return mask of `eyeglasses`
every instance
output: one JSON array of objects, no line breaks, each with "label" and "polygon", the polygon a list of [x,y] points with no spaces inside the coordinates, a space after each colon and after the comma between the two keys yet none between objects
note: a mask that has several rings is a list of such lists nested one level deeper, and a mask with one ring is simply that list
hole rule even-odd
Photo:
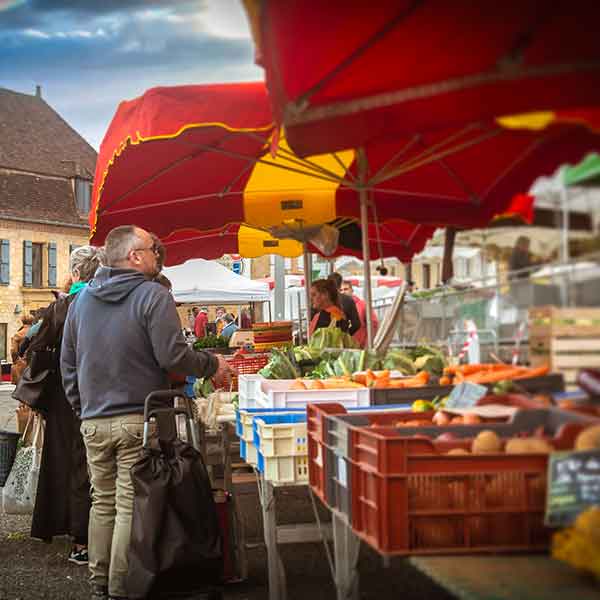
[{"label": "eyeglasses", "polygon": [[146,248],[141,248],[133,249],[132,251],[136,252],[141,251],[151,251],[157,256],[159,256],[159,248],[155,243],[151,246]]}]

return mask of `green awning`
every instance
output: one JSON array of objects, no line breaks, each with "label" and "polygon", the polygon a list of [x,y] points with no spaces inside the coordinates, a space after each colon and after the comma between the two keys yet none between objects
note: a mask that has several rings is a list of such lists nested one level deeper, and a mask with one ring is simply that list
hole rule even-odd
[{"label": "green awning", "polygon": [[567,166],[563,171],[563,180],[566,186],[596,185],[600,185],[600,155],[597,153],[590,153],[579,163],[573,166]]}]

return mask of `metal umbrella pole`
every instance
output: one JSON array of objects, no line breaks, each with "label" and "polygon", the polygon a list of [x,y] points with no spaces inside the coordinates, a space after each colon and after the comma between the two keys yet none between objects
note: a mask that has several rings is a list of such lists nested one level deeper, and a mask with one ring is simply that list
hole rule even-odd
[{"label": "metal umbrella pole", "polygon": [[359,192],[362,238],[362,247],[364,271],[364,297],[366,309],[367,348],[371,349],[373,345],[372,303],[370,249],[368,231],[368,193],[367,189],[368,165],[366,154],[363,148],[357,149],[357,162],[359,178]]},{"label": "metal umbrella pole", "polygon": [[308,341],[310,337],[310,323],[311,319],[310,316],[311,304],[310,291],[312,280],[312,258],[307,248],[307,244],[305,242],[304,247],[303,262],[305,287],[306,316],[307,320],[306,331]]}]

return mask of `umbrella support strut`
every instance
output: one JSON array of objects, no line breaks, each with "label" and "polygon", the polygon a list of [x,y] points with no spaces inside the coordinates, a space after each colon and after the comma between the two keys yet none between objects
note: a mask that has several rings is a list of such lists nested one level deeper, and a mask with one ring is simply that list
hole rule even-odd
[{"label": "umbrella support strut", "polygon": [[362,236],[362,247],[364,271],[364,297],[366,308],[367,349],[371,349],[373,342],[372,313],[371,269],[370,266],[370,249],[368,231],[368,192],[366,188],[366,184],[368,175],[368,165],[365,151],[362,148],[357,151],[359,178],[361,186],[359,193]]},{"label": "umbrella support strut", "polygon": [[305,243],[304,249],[303,260],[305,287],[306,310],[307,326],[306,324],[307,342],[310,338],[311,307],[310,289],[312,282],[312,263],[311,256]]}]

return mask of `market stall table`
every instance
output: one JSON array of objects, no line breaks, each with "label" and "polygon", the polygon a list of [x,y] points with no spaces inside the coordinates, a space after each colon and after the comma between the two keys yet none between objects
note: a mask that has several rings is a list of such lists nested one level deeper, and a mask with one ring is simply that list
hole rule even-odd
[{"label": "market stall table", "polygon": [[543,555],[524,555],[520,556],[461,556],[459,560],[455,557],[410,557],[410,563],[455,596],[463,600],[508,600],[590,600],[599,598],[599,592],[592,580],[583,577],[570,567]]}]

